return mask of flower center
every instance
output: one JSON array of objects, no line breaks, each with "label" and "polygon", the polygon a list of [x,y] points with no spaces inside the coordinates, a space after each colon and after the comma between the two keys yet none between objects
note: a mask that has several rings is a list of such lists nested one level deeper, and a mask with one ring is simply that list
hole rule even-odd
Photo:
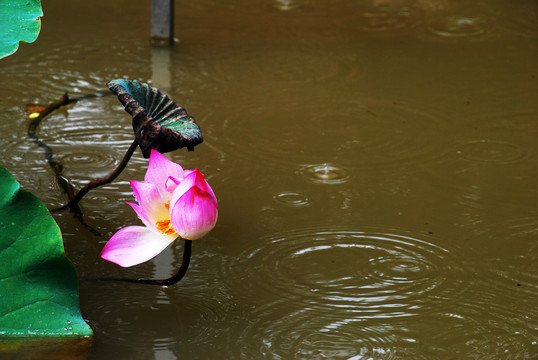
[{"label": "flower center", "polygon": [[168,235],[176,233],[171,224],[170,219],[166,219],[166,220],[157,221],[155,225],[156,225],[157,230],[163,234]]}]

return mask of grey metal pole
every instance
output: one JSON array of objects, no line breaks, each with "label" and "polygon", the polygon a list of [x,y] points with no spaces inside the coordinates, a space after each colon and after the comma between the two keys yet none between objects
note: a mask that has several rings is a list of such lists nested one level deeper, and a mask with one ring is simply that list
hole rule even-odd
[{"label": "grey metal pole", "polygon": [[154,44],[168,45],[172,45],[174,41],[174,0],[152,0],[151,13],[151,39]]}]

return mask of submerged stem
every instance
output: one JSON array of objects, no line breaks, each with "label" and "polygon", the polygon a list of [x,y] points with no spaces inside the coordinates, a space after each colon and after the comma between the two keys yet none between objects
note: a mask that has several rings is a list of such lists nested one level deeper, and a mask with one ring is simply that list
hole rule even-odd
[{"label": "submerged stem", "polygon": [[79,191],[76,195],[66,206],[70,208],[75,207],[82,198],[92,189],[97,187],[111,182],[118,177],[121,172],[123,171],[138,145],[138,141],[135,139],[127,151],[117,168],[113,170],[110,174],[104,177],[92,180]]},{"label": "submerged stem", "polygon": [[[61,107],[78,101],[89,96],[71,99],[69,98],[67,94],[64,94],[62,98],[54,102],[40,112],[38,116],[33,119],[29,125],[27,133],[31,140],[39,147],[43,149],[45,153],[45,158],[50,167],[53,169],[57,182],[63,189],[67,195],[68,201],[72,201],[75,196],[75,187],[63,174],[63,165],[54,158],[52,148],[39,139],[36,132],[42,120],[52,112]],[[75,204],[71,209],[75,216],[81,223],[84,226],[96,236],[100,236],[100,233],[86,223],[83,218],[81,209]]]}]

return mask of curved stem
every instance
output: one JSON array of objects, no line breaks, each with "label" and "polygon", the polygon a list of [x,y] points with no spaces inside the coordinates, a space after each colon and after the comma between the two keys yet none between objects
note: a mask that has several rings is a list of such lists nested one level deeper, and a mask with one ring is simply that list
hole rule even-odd
[{"label": "curved stem", "polygon": [[117,168],[108,175],[104,177],[92,180],[79,191],[76,196],[65,206],[71,208],[75,207],[82,198],[92,189],[97,187],[111,182],[118,177],[121,172],[123,171],[138,145],[138,141],[135,139],[127,151]]},{"label": "curved stem", "polygon": [[85,281],[121,281],[135,283],[147,284],[152,285],[169,286],[177,283],[184,277],[187,272],[189,266],[191,254],[192,242],[191,240],[186,240],[185,238],[184,243],[183,256],[182,263],[176,274],[169,278],[165,279],[139,279],[117,278],[108,278],[88,279]]},{"label": "curved stem", "polygon": [[[45,158],[50,167],[53,169],[57,182],[63,189],[67,195],[69,201],[75,198],[74,186],[63,174],[63,165],[53,157],[53,149],[39,139],[36,133],[38,127],[44,118],[57,109],[61,107],[85,98],[85,97],[70,99],[66,93],[62,98],[54,102],[40,112],[38,116],[33,119],[29,125],[27,133],[31,140],[39,147],[43,149],[45,153]],[[84,221],[81,209],[76,205],[71,208],[71,210],[75,215],[75,216],[81,223],[84,226],[96,236],[100,236],[101,234]]]},{"label": "curved stem", "polygon": [[158,280],[152,279],[141,279],[133,280],[133,282],[155,285],[168,286],[172,285],[180,281],[185,275],[188,269],[190,261],[192,242],[191,240],[186,240],[185,238],[184,243],[184,249],[182,263],[176,274],[169,278],[165,279]]}]

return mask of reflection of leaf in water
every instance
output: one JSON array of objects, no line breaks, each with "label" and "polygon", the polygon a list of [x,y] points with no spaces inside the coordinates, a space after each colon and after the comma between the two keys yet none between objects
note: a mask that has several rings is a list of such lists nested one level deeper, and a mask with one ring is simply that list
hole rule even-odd
[{"label": "reflection of leaf in water", "polygon": [[43,16],[40,0],[1,0],[0,5],[0,58],[10,55],[17,51],[20,41],[31,43],[37,39],[41,26],[41,16]]},{"label": "reflection of leaf in water", "polygon": [[125,111],[131,114],[136,138],[143,153],[144,157],[148,158],[152,148],[163,153],[186,147],[190,150],[194,150],[194,146],[203,142],[201,130],[192,117],[188,115],[185,109],[179,106],[167,96],[163,94],[157,89],[136,81],[119,79],[110,81],[107,85],[125,107]]},{"label": "reflection of leaf in water", "polygon": [[92,330],[80,316],[77,277],[73,265],[65,255],[60,230],[43,203],[30,193],[19,189],[19,184],[4,168],[0,166],[0,251],[0,335],[6,337],[51,336],[92,336]]}]

